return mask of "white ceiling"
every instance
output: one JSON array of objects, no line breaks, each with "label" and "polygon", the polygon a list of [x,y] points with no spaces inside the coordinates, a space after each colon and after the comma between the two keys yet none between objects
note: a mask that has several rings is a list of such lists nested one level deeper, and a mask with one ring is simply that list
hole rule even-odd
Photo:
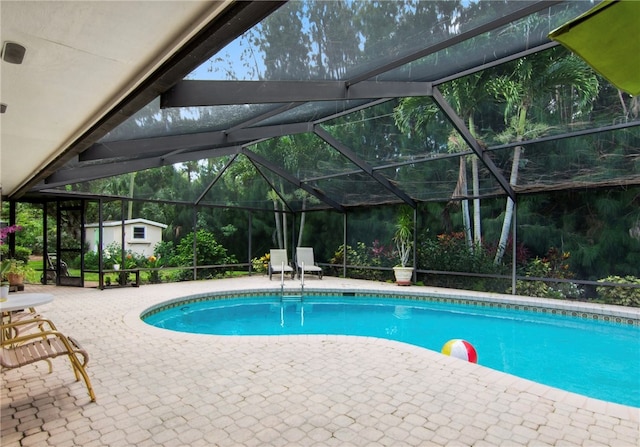
[{"label": "white ceiling", "polygon": [[22,65],[0,62],[0,102],[7,105],[6,113],[0,115],[0,186],[3,196],[10,195],[31,179],[137,86],[199,30],[233,1],[208,2],[204,1],[12,1],[0,0],[0,34],[2,43],[9,41],[18,43],[27,48]]}]

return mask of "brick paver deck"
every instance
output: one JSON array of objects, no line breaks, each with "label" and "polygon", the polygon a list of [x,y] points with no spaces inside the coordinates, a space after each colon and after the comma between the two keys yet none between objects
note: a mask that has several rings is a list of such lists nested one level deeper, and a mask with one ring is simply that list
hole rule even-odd
[{"label": "brick paver deck", "polygon": [[[0,444],[4,447],[23,446],[342,446],[359,445],[374,446],[487,445],[640,446],[640,410],[572,394],[406,344],[373,338],[338,336],[224,337],[177,333],[149,327],[136,318],[143,309],[167,299],[218,290],[276,287],[264,277],[249,278],[142,286],[138,288],[104,290],[27,285],[27,291],[45,291],[55,294],[55,300],[37,310],[54,321],[61,331],[78,338],[91,355],[88,369],[98,400],[92,404],[82,382],[76,382],[67,359],[54,359],[54,372],[48,375],[46,363],[2,372]],[[307,280],[307,287],[387,289],[396,285],[330,278]]]}]

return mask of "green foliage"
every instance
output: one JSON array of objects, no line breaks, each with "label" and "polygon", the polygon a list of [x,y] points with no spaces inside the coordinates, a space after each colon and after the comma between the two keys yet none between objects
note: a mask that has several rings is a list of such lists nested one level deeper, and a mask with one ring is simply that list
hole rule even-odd
[{"label": "green foliage", "polygon": [[112,242],[103,249],[103,265],[105,269],[112,269],[115,264],[122,264],[122,252],[121,245],[116,242]]},{"label": "green foliage", "polygon": [[[546,277],[565,279],[574,277],[573,271],[571,273],[569,262],[570,256],[570,252],[562,252],[554,247],[550,247],[546,255],[542,260],[548,267],[548,271]],[[530,276],[536,276],[535,274]]]},{"label": "green foliage", "polygon": [[492,253],[488,249],[481,247],[470,249],[467,244],[463,232],[457,232],[445,234],[440,234],[435,237],[428,237],[428,233],[425,232],[423,236],[419,238],[420,241],[417,248],[419,268],[425,269],[458,272],[487,273],[499,273],[502,267],[494,265]]},{"label": "green foliage", "polygon": [[[99,267],[98,262],[99,258],[98,253],[93,251],[85,252],[84,259],[84,266],[86,270],[98,270]],[[79,258],[72,263],[71,267],[75,268],[79,268]]]},{"label": "green foliage", "polygon": [[[16,245],[15,250],[15,254],[13,258],[27,263],[32,253],[31,249],[23,246]],[[8,257],[9,252],[9,248],[7,244],[2,244],[4,245],[0,245],[0,252],[3,258]]]},{"label": "green foliage", "polygon": [[[217,242],[215,236],[210,232],[201,228],[195,235],[197,243],[196,252],[196,266],[203,266],[208,265],[231,264],[237,262],[236,258],[227,254],[227,249]],[[193,254],[194,234],[193,232],[186,235],[177,245],[173,259],[173,263],[178,266],[193,266]],[[214,273],[209,269],[199,269],[197,275],[198,279],[203,279],[211,277]],[[183,270],[181,276],[183,280],[192,278],[191,270]]]},{"label": "green foliage", "polygon": [[[368,247],[364,242],[357,242],[355,249],[347,244],[347,265],[373,267],[389,267],[393,265],[394,261],[394,256],[391,248],[383,246],[378,241],[374,241],[372,247]],[[384,280],[388,279],[392,276],[388,271],[363,268],[348,268],[348,276],[354,278],[373,280]],[[330,261],[331,264],[344,265],[344,245],[340,245]],[[338,267],[334,267],[334,273],[337,277],[342,274],[342,268]]]},{"label": "green foliage", "polygon": [[402,206],[398,212],[393,240],[396,245],[396,253],[399,259],[400,266],[406,267],[412,251],[413,243],[413,228],[414,230],[413,214],[411,208],[407,206]]},{"label": "green foliage", "polygon": [[[521,295],[534,297],[555,298],[559,299],[564,297],[560,293],[556,292],[553,288],[549,287],[546,282],[540,281],[518,280],[516,283],[516,294]],[[539,258],[534,258],[526,268],[526,276],[531,277],[538,277],[542,278],[549,277],[551,269],[548,262],[546,262]],[[506,293],[511,293],[511,288],[509,288]]]},{"label": "green foliage", "polygon": [[[585,292],[576,284],[568,282],[555,282],[539,280],[518,280],[516,283],[516,293],[519,295],[548,298],[561,299],[571,298],[572,299],[581,299]],[[568,279],[574,276],[569,267],[568,261],[570,257],[569,252],[561,252],[554,247],[550,248],[546,257],[542,258],[536,257],[528,263],[524,270],[525,276],[535,278],[545,278]],[[506,291],[511,294],[511,287]]]},{"label": "green foliage", "polygon": [[252,270],[255,272],[259,273],[263,273],[267,272],[268,266],[268,264],[270,260],[270,253],[265,253],[264,255],[258,258],[253,258],[252,261]]},{"label": "green foliage", "polygon": [[[115,264],[119,264],[122,269],[132,269],[146,266],[148,260],[145,256],[129,250],[125,252],[124,263],[122,259],[121,245],[116,242],[113,242],[103,249],[103,269],[113,269]],[[84,268],[87,270],[97,270],[99,267],[99,257],[97,252],[89,251],[84,254]],[[70,262],[70,267],[80,269],[80,257],[78,257]]]},{"label": "green foliage", "polygon": [[[425,229],[418,239],[417,253],[419,269],[452,272],[461,272],[489,274],[496,274],[505,273],[506,267],[494,264],[492,251],[486,247],[477,246],[470,250],[463,232],[443,233],[431,238]],[[502,280],[468,276],[463,275],[429,275],[425,282],[434,286],[458,288],[482,291],[501,290]]]},{"label": "green foliage", "polygon": [[3,281],[7,280],[7,275],[19,275],[25,277],[34,273],[34,271],[31,267],[27,265],[27,262],[13,258],[11,259],[4,259],[0,264],[0,272],[1,280]]},{"label": "green foliage", "polygon": [[32,250],[19,244],[25,240],[18,237],[25,233],[25,226],[18,224],[10,226],[3,226],[0,230],[0,253],[2,258],[6,258],[10,256],[9,249],[9,245],[7,244],[5,239],[11,235],[15,237],[15,241],[16,243],[14,253],[12,258],[27,263],[32,252]]},{"label": "green foliage", "polygon": [[[605,286],[603,285],[596,288],[598,294],[606,303],[610,304],[626,306],[640,307],[640,288]],[[622,284],[627,284],[640,285],[640,278],[629,275],[624,277],[616,276],[609,276],[603,279],[598,280],[598,282],[606,282]]]},{"label": "green foliage", "polygon": [[[153,269],[158,269],[164,267],[164,262],[162,258],[155,255],[150,255],[146,260],[146,267]],[[151,283],[156,284],[161,282],[160,270],[151,270],[147,272],[147,280]]]},{"label": "green foliage", "polygon": [[126,269],[133,269],[142,267],[146,267],[148,261],[147,257],[141,254],[128,250],[125,256],[125,262],[123,267]]},{"label": "green foliage", "polygon": [[159,259],[163,259],[163,266],[174,266],[176,265],[173,261],[175,253],[175,248],[173,242],[169,241],[160,241],[154,248],[154,255]]},{"label": "green foliage", "polygon": [[[16,233],[16,258],[26,261],[31,254],[43,254],[43,248],[42,244],[43,240],[42,234],[43,230],[42,213],[41,209],[24,204],[18,204],[16,214],[16,223],[21,226],[22,230]],[[21,250],[28,251],[28,254],[18,254],[18,246],[20,246]]]}]

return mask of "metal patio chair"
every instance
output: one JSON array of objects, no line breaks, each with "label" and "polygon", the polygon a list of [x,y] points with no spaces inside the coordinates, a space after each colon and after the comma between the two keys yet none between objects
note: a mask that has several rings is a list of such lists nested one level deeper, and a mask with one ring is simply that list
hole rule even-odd
[{"label": "metal patio chair", "polygon": [[295,276],[295,270],[292,268],[287,256],[286,249],[270,249],[270,259],[268,268],[269,278],[271,281],[273,273],[280,274],[284,271],[285,274],[290,274],[293,280]]},{"label": "metal patio chair", "polygon": [[322,268],[317,265],[314,258],[314,252],[312,247],[297,247],[296,254],[296,261],[298,276],[300,278],[303,270],[305,274],[308,273],[318,274],[320,280],[321,278],[322,280],[323,272]]},{"label": "metal patio chair", "polygon": [[[17,368],[40,361],[46,361],[49,366],[49,373],[53,372],[50,360],[62,355],[68,356],[77,380],[83,379],[87,388],[91,401],[95,402],[96,398],[89,378],[85,368],[89,358],[87,351],[82,348],[78,341],[71,337],[66,336],[57,330],[54,324],[49,320],[39,318],[16,321],[2,325],[2,335],[0,354],[0,366],[9,369]],[[21,335],[20,326],[33,325],[35,322],[40,326],[40,331]],[[11,333],[19,334],[15,337],[7,337],[6,335]]]}]

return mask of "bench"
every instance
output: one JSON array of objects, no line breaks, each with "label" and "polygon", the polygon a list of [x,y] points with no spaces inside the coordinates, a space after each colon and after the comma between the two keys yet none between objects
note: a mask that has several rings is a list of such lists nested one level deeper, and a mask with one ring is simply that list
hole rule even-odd
[{"label": "bench", "polygon": [[104,282],[104,274],[119,274],[120,278],[124,278],[126,281],[118,281],[114,284],[109,284],[108,287],[123,287],[129,285],[126,283],[130,274],[135,274],[135,282],[131,282],[130,286],[135,287],[139,287],[140,283],[140,269],[136,268],[132,269],[121,269],[117,270],[113,269],[105,269],[101,271],[97,270],[85,270],[86,273],[99,273],[99,284],[98,289],[103,290],[106,286]]}]

